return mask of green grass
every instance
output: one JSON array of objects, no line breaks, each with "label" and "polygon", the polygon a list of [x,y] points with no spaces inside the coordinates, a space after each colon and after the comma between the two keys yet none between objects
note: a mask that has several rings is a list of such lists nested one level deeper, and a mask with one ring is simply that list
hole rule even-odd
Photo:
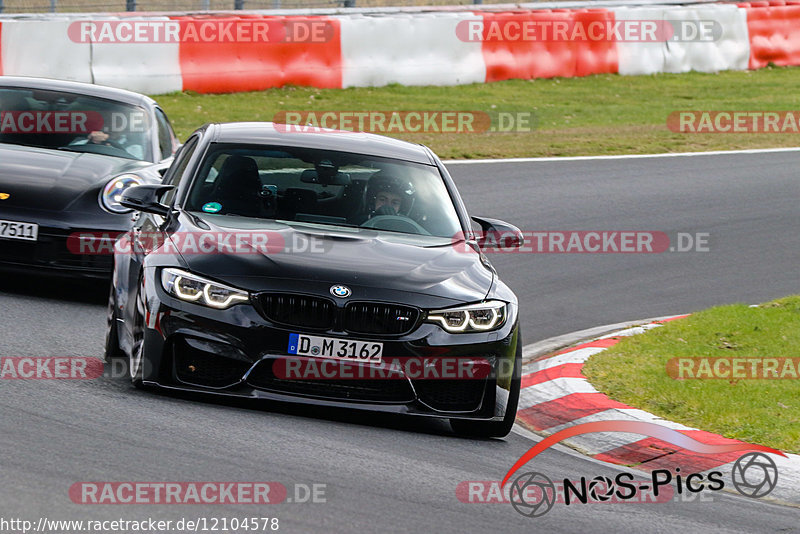
[{"label": "green grass", "polygon": [[715,307],[622,341],[613,347],[589,359],[582,371],[595,387],[612,398],[673,421],[748,442],[757,443],[796,453],[800,453],[800,379],[689,379],[677,380],[669,377],[666,370],[668,359],[682,357],[777,358],[800,358],[800,296],[792,296],[753,308],[740,304]]},{"label": "green grass", "polygon": [[670,132],[666,125],[668,115],[674,111],[697,110],[800,110],[800,67],[769,68],[754,71],[727,71],[716,74],[694,73],[639,76],[600,75],[578,78],[520,80],[449,87],[407,87],[395,85],[381,88],[326,89],[287,87],[258,92],[216,95],[203,95],[184,93],[156,96],[171,118],[181,139],[205,122],[256,120],[271,120],[278,111],[324,110],[347,111],[436,110],[467,111],[532,111],[538,124],[531,133],[444,134],[428,133],[393,135],[413,142],[424,143],[444,158],[522,157],[654,153],[798,146],[798,134],[683,134]]}]

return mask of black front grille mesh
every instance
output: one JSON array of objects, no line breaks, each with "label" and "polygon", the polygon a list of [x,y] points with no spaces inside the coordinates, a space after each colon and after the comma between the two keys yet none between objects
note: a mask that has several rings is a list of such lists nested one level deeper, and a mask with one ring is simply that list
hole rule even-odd
[{"label": "black front grille mesh", "polygon": [[403,335],[413,330],[417,325],[420,315],[419,310],[412,307],[393,304],[366,302],[349,302],[345,308],[337,308],[333,302],[325,298],[296,294],[271,293],[259,295],[258,300],[263,316],[272,322],[288,326],[321,330],[341,330],[356,334],[375,335]]},{"label": "black front grille mesh", "polygon": [[261,303],[264,314],[268,320],[277,323],[292,326],[316,329],[329,329],[334,326],[335,310],[333,303],[326,299],[310,296],[290,294],[269,294],[261,296]]},{"label": "black front grille mesh", "polygon": [[419,314],[417,309],[405,306],[376,303],[350,303],[345,309],[344,329],[352,333],[369,334],[398,335],[404,334],[410,331],[415,327]]}]

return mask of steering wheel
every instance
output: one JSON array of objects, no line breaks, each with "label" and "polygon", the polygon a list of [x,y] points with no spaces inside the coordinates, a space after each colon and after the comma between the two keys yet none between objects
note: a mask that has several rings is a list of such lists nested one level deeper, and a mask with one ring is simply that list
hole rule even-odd
[{"label": "steering wheel", "polygon": [[109,139],[105,141],[105,144],[107,144],[107,146],[111,146],[120,150],[126,151],[127,153],[126,147],[117,141],[115,140]]},{"label": "steering wheel", "polygon": [[127,157],[134,156],[126,150],[124,146],[116,141],[108,140],[103,143],[93,143],[73,144],[74,141],[64,147],[64,148],[75,151],[79,151],[97,153],[114,156],[118,153],[123,154]]},{"label": "steering wheel", "polygon": [[426,235],[431,235],[429,232],[415,221],[407,217],[395,215],[380,215],[372,217],[362,224],[361,227],[382,230],[387,230],[408,233]]}]

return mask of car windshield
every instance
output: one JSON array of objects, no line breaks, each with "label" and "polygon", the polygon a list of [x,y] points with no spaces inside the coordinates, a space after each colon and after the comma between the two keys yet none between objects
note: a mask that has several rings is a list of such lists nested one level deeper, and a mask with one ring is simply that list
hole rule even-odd
[{"label": "car windshield", "polygon": [[245,147],[227,144],[213,144],[207,153],[200,167],[185,204],[186,210],[216,216],[232,216],[343,227],[359,227],[398,233],[451,238],[461,230],[459,219],[441,175],[435,166],[359,154],[295,147]]},{"label": "car windshield", "polygon": [[25,88],[0,88],[0,143],[100,154],[137,160],[152,161],[150,135],[151,129],[148,116],[144,108],[75,93]]}]

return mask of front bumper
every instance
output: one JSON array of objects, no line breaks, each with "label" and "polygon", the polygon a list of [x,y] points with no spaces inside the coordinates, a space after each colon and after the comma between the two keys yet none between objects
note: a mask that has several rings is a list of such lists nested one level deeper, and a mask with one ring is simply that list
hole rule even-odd
[{"label": "front bumper", "polygon": [[110,252],[77,254],[70,250],[68,242],[75,233],[100,233],[96,231],[76,230],[64,230],[40,226],[37,242],[15,240],[0,240],[0,267],[6,270],[18,272],[29,272],[33,270],[54,276],[63,276],[102,279],[110,279],[113,267],[113,243],[118,232],[109,232],[107,239],[96,238],[97,246],[96,250],[105,250]]},{"label": "front bumper", "polygon": [[37,241],[0,239],[0,268],[7,271],[28,272],[32,270],[49,275],[101,279],[110,279],[114,264],[113,243],[119,235],[129,230],[131,222],[131,214],[117,215],[102,213],[60,212],[54,213],[38,210],[27,210],[17,209],[3,212],[0,218],[23,222],[35,223],[39,225]]},{"label": "front bumper", "polygon": [[[145,385],[211,394],[413,415],[501,421],[505,415],[514,372],[519,337],[516,309],[510,311],[508,320],[500,330],[487,333],[449,334],[436,325],[423,323],[408,334],[400,336],[354,335],[341,331],[312,332],[271,323],[251,304],[238,304],[226,310],[216,310],[177,300],[166,294],[150,270],[145,287],[148,322],[145,326],[143,376]],[[302,358],[288,354],[289,336],[292,332],[345,339],[383,342],[383,362],[415,362],[410,365],[376,371],[376,366],[318,358]],[[292,375],[285,372],[290,362],[308,361],[318,371],[323,363],[338,371]],[[451,373],[443,373],[440,364],[447,360]]]}]

